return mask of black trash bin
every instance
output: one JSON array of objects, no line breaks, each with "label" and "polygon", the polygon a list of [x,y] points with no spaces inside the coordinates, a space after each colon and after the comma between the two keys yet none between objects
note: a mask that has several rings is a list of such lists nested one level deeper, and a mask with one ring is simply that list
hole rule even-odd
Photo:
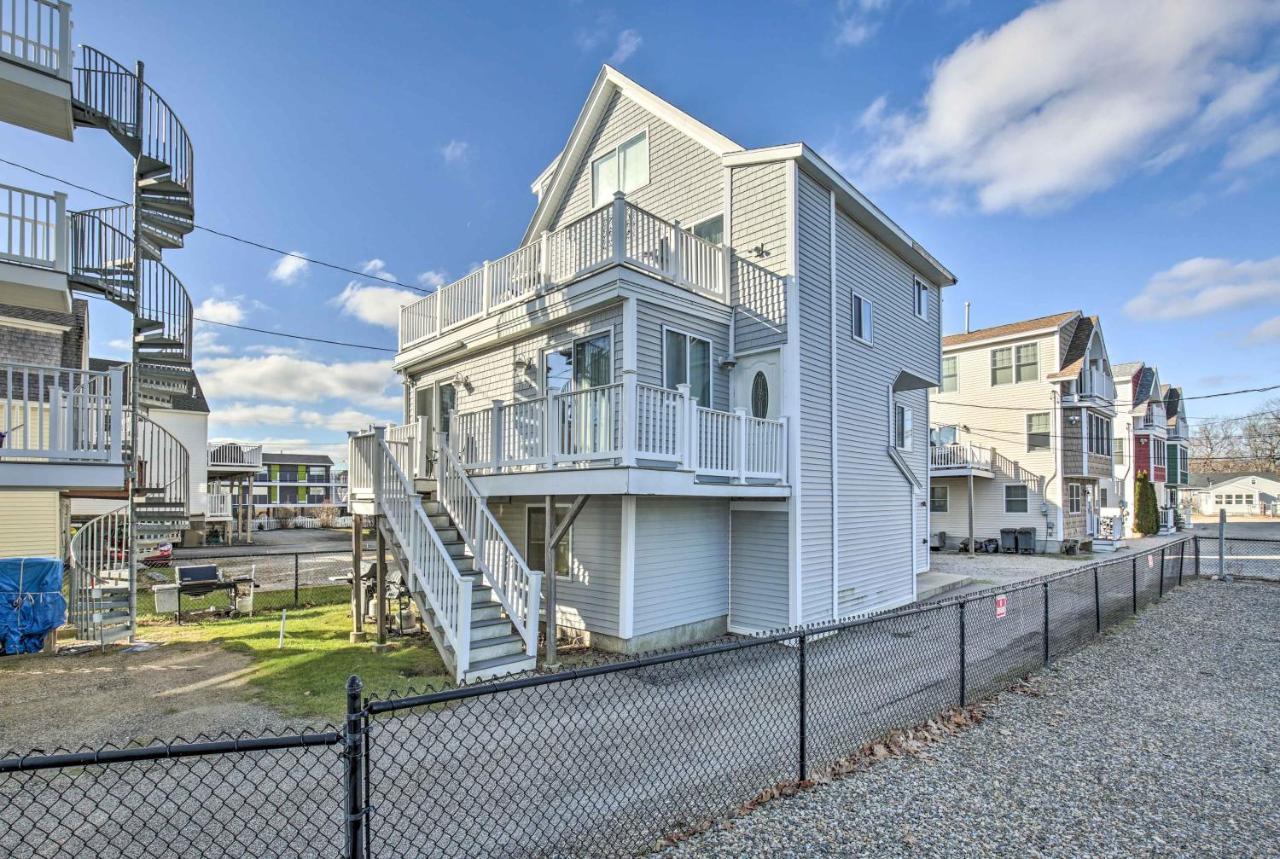
[{"label": "black trash bin", "polygon": [[1017,544],[1017,528],[1002,528],[1000,531],[1000,550],[1004,553],[1016,553],[1018,549]]},{"label": "black trash bin", "polygon": [[1017,542],[1018,552],[1022,554],[1036,554],[1036,527],[1021,527],[1017,529]]}]

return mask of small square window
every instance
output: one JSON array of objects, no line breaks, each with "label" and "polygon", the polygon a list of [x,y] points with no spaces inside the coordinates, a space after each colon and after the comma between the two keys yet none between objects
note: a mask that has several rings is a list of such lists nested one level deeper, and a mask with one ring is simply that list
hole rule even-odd
[{"label": "small square window", "polygon": [[872,301],[854,293],[853,298],[853,337],[868,343],[872,342],[872,327],[873,323],[872,310]]},{"label": "small square window", "polygon": [[1025,484],[1005,484],[1005,513],[1028,513],[1028,490]]},{"label": "small square window", "polygon": [[949,502],[949,488],[945,485],[932,485],[930,488],[930,512],[944,513],[948,512]]}]

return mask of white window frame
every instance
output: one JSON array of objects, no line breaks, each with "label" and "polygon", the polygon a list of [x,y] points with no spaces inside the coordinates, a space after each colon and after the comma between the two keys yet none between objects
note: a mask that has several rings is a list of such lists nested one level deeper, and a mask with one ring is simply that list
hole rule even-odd
[{"label": "white window frame", "polygon": [[[1018,483],[1010,483],[1005,485],[1004,490],[1004,513],[1030,513],[1030,495],[1028,487],[1024,484]],[[1009,494],[1010,489],[1021,489],[1023,494],[1020,499],[1011,499]],[[1016,501],[1024,505],[1025,509],[1021,510],[1014,510],[1010,509],[1010,500]]]},{"label": "white window frame", "polygon": [[[617,358],[615,350],[616,345],[613,326],[606,326],[582,335],[574,337],[567,341],[571,352],[576,351],[576,344],[581,341],[591,340],[603,335],[608,335],[610,359],[609,365],[610,373],[610,381],[606,384],[614,384],[617,380],[616,366]],[[543,347],[539,352],[538,388],[545,397],[551,393],[547,380],[547,368],[546,357],[549,352],[562,350],[563,345],[554,343]],[[572,378],[568,390],[581,390],[573,387]]]},{"label": "white window frame", "polygon": [[[944,484],[934,484],[930,486],[929,511],[932,513],[945,513],[949,512],[949,487]],[[933,495],[935,490],[942,490],[941,506],[936,506],[939,500],[934,498]]]},{"label": "white window frame", "polygon": [[[853,339],[868,345],[872,345],[874,338],[874,301],[854,291],[851,298],[851,328]],[[861,325],[863,332],[860,336],[858,330],[860,326],[859,305],[861,305],[865,319],[865,323]]]},{"label": "white window frame", "polygon": [[[1012,356],[1013,364],[1013,383],[1037,382],[1040,376],[1039,359],[1039,343],[1037,342],[1014,344]],[[1024,364],[1019,361],[1019,352],[1026,348],[1032,348],[1035,353],[1035,359],[1033,364]],[[1021,377],[1021,369],[1025,366],[1034,367],[1034,375],[1025,379]]]},{"label": "white window frame", "polygon": [[[569,581],[573,579],[574,566],[573,549],[573,538],[574,526],[570,525],[563,541],[566,545],[566,551],[568,555],[568,570],[566,574],[555,573],[556,579],[560,581]],[[529,518],[532,510],[545,509],[545,504],[531,502],[524,504],[525,547],[525,553],[529,554],[531,532],[529,528]],[[544,562],[545,558],[526,558],[526,562],[531,569],[540,569]],[[567,503],[555,503],[557,511],[569,512],[572,505]],[[563,513],[557,513],[557,526],[563,518]]]},{"label": "white window frame", "polygon": [[[958,392],[958,363],[957,356],[943,356],[941,360],[941,381],[939,389],[940,393]],[[948,360],[950,361],[954,372],[949,376],[952,380],[952,385],[948,390],[947,383],[948,376],[946,369]]]},{"label": "white window frame", "polygon": [[894,401],[893,443],[896,448],[903,451],[911,451],[914,433],[913,418],[913,408]]},{"label": "white window frame", "polygon": [[915,315],[921,319],[928,319],[929,291],[928,284],[918,278],[913,279],[914,287],[914,294],[913,298]]},{"label": "white window frame", "polygon": [[[990,378],[991,386],[995,387],[1014,383],[1016,378],[1014,366],[1014,351],[1012,346],[1005,346],[1003,347],[996,347],[991,349],[989,358],[990,364]],[[997,368],[996,363],[996,355],[1003,352],[1008,354],[1009,358],[1007,366]],[[1007,369],[1009,373],[1009,377],[1008,381],[997,381],[996,376],[997,369]]]},{"label": "white window frame", "polygon": [[643,137],[646,141],[646,166],[645,181],[635,188],[628,190],[622,188],[621,171],[618,176],[617,189],[626,194],[631,194],[648,186],[652,182],[651,169],[651,155],[649,130],[647,126],[640,131],[626,138],[607,150],[597,152],[590,161],[591,191],[593,206],[593,211],[603,208],[611,203],[612,195],[602,202],[597,202],[596,185],[596,164],[603,159],[613,155],[615,160],[616,169],[621,170],[621,151],[623,147]]},{"label": "white window frame", "polygon": [[1083,494],[1081,485],[1078,483],[1069,483],[1067,487],[1068,493],[1068,512],[1072,514],[1080,514],[1083,510]]},{"label": "white window frame", "polygon": [[[698,405],[705,408],[712,408],[715,394],[715,373],[714,344],[709,337],[701,336],[676,327],[663,325],[661,329],[661,387],[666,388],[667,370],[667,333],[671,333],[683,336],[688,340],[697,340],[708,344],[708,390],[707,394],[708,402],[704,403],[699,401]],[[691,376],[689,363],[691,354],[686,343],[685,358],[685,375],[687,381]]]},{"label": "white window frame", "polygon": [[[1052,424],[1050,412],[1032,412],[1027,414],[1025,419],[1026,429],[1026,446],[1027,452],[1031,452],[1045,450],[1051,450],[1053,442],[1052,433]],[[1031,418],[1043,415],[1046,421],[1046,429],[1042,432],[1032,432],[1031,427]],[[1032,446],[1032,435],[1045,435],[1046,443],[1042,445]]]}]

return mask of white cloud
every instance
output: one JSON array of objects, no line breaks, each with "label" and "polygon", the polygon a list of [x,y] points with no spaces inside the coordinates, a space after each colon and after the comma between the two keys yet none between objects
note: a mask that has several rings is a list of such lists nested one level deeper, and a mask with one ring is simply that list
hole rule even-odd
[{"label": "white cloud", "polygon": [[1236,64],[1262,27],[1280,18],[1280,5],[1264,0],[1170,3],[1163,0],[1054,0],[1029,8],[994,31],[977,33],[936,65],[919,109],[891,115],[873,110],[869,118],[879,121],[874,144],[861,160],[865,180],[872,184],[915,180],[971,194],[983,211],[1036,210],[1062,204],[1107,187],[1144,162],[1156,168],[1178,157],[1177,144],[1256,109],[1276,76],[1275,67],[1249,73]]},{"label": "white cloud", "polygon": [[361,271],[366,274],[383,280],[392,281],[397,281],[396,276],[387,270],[384,261],[378,258],[374,258],[362,264]]},{"label": "white cloud", "polygon": [[400,400],[399,385],[388,361],[325,362],[288,355],[266,355],[249,357],[228,357],[199,360],[197,365],[204,390],[209,398],[227,399],[239,402],[249,397],[259,400],[287,403],[318,403],[328,400],[344,400],[381,411]]},{"label": "white cloud", "polygon": [[216,332],[201,324],[197,323],[193,335],[193,352],[197,359],[203,356],[211,355],[228,354],[232,351],[230,347],[220,341]]},{"label": "white cloud", "polygon": [[194,315],[203,320],[215,323],[238,324],[244,320],[244,312],[237,299],[205,298],[194,310]]},{"label": "white cloud", "polygon": [[1255,343],[1273,341],[1280,341],[1280,316],[1276,316],[1257,325],[1250,333],[1248,337],[1249,341]]},{"label": "white cloud", "polygon": [[263,403],[249,404],[239,402],[229,405],[218,405],[212,416],[219,424],[236,426],[241,425],[282,425],[291,424],[297,420],[297,410],[294,406]]},{"label": "white cloud", "polygon": [[212,417],[219,425],[234,426],[292,426],[343,432],[354,429],[359,429],[378,422],[387,423],[390,415],[375,415],[359,409],[345,408],[332,411],[301,410],[291,405],[237,402],[226,406],[219,406],[212,412]]},{"label": "white cloud", "polygon": [[1235,261],[1217,258],[1191,258],[1154,275],[1139,294],[1125,304],[1125,312],[1136,318],[1172,319],[1198,316],[1239,307],[1280,303],[1280,256],[1268,259]]},{"label": "white cloud", "polygon": [[618,34],[615,48],[608,61],[611,65],[619,65],[625,62],[638,51],[644,41],[641,35],[636,29],[625,29]]},{"label": "white cloud", "polygon": [[1280,154],[1280,123],[1273,121],[1262,121],[1246,129],[1233,140],[1223,160],[1223,167],[1232,170],[1244,169]]},{"label": "white cloud", "polygon": [[465,161],[469,153],[470,144],[465,141],[455,140],[451,140],[440,149],[441,155],[446,163],[451,164],[460,163]]},{"label": "white cloud", "polygon": [[295,284],[305,277],[309,270],[310,264],[302,251],[293,251],[286,255],[282,255],[268,273],[270,279],[283,284]]},{"label": "white cloud", "polygon": [[889,6],[889,0],[841,0],[837,5],[837,26],[835,39],[836,45],[854,47],[864,44],[878,31],[880,25],[875,16],[883,12]]},{"label": "white cloud", "polygon": [[407,290],[388,286],[365,285],[352,280],[331,302],[345,314],[359,319],[367,323],[393,329],[398,326],[400,308],[418,299],[421,296]]},{"label": "white cloud", "polygon": [[437,289],[449,282],[447,272],[436,270],[428,270],[420,274],[417,279],[418,283],[422,286],[429,289]]}]

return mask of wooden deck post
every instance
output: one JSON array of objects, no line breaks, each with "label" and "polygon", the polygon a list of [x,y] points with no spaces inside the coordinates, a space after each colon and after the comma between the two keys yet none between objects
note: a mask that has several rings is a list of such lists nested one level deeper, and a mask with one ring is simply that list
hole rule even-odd
[{"label": "wooden deck post", "polygon": [[386,636],[387,623],[386,612],[386,541],[383,529],[380,522],[376,529],[377,561],[375,580],[375,599],[376,641],[372,649],[377,653],[382,653],[387,649]]},{"label": "wooden deck post", "polygon": [[367,640],[363,625],[364,615],[362,570],[363,564],[363,516],[356,513],[353,517],[352,550],[353,565],[352,570],[352,597],[353,627],[350,637],[350,642],[357,643]]},{"label": "wooden deck post", "polygon": [[967,477],[968,497],[968,522],[969,552],[971,558],[976,554],[974,528],[974,477],[972,473],[972,463]]}]

